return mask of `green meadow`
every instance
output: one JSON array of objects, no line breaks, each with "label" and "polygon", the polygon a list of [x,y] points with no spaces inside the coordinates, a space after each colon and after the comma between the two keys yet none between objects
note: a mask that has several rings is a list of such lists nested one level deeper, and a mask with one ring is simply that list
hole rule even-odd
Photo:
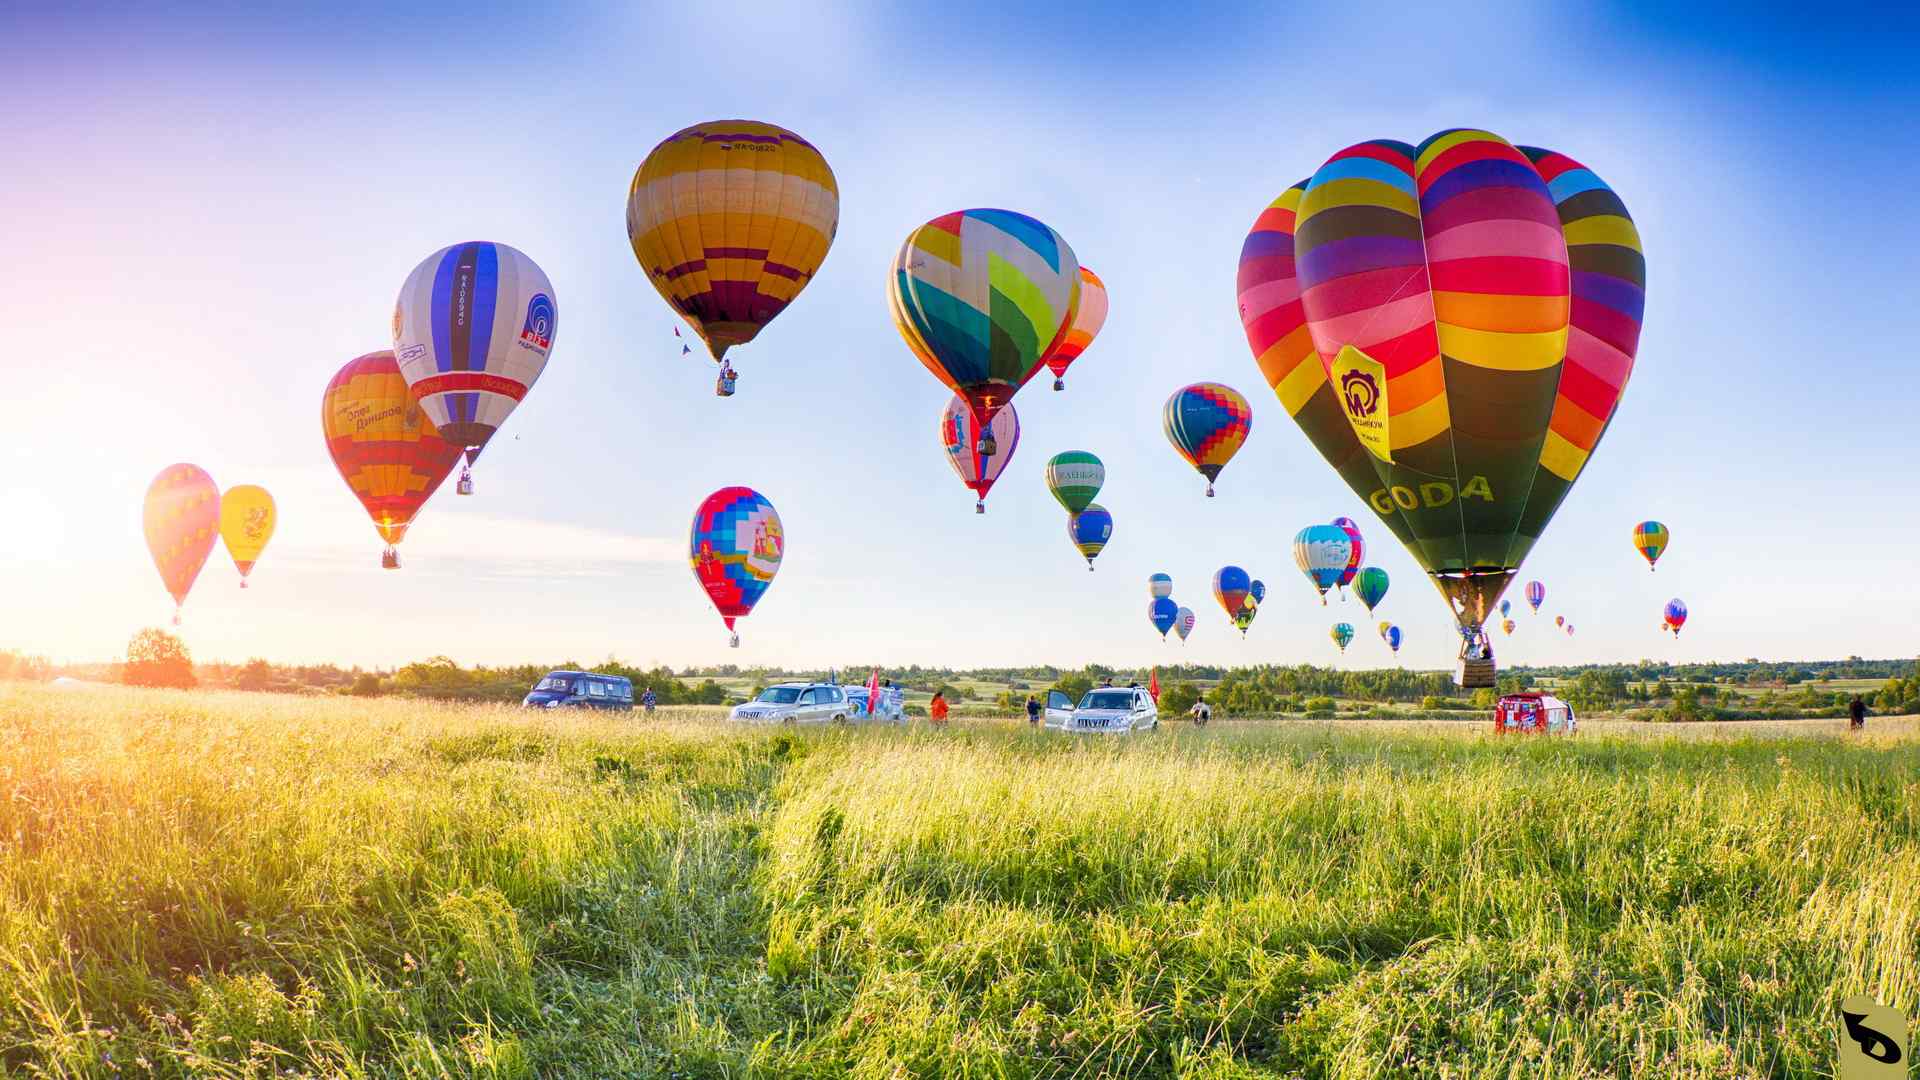
[{"label": "green meadow", "polygon": [[23,1076],[670,1077],[1830,1077],[1839,999],[1860,992],[1920,1012],[1920,723],[1876,719],[1863,737],[1832,723],[1702,726],[1593,724],[1573,739],[1492,737],[1481,724],[1168,724],[1152,737],[1085,740],[987,721],[934,729],[738,729],[712,710],[580,715],[405,700],[0,684],[0,1073]]}]

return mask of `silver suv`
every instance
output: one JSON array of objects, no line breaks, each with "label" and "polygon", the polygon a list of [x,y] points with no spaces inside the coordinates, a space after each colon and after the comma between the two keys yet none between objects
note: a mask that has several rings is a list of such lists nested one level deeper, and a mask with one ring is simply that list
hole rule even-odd
[{"label": "silver suv", "polygon": [[857,711],[849,702],[846,687],[819,683],[784,683],[767,687],[755,699],[734,707],[730,713],[730,719],[741,722],[770,724],[843,723]]},{"label": "silver suv", "polygon": [[1102,687],[1088,691],[1073,710],[1064,730],[1070,733],[1115,734],[1130,734],[1137,730],[1156,730],[1158,725],[1157,706],[1147,689],[1135,687],[1125,688]]}]

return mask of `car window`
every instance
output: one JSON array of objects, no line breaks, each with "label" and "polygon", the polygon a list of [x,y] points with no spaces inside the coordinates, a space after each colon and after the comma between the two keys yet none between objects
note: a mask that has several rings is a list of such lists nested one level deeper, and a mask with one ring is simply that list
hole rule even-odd
[{"label": "car window", "polygon": [[799,688],[789,687],[772,687],[763,691],[757,700],[767,703],[783,705],[793,704],[798,700],[800,693]]},{"label": "car window", "polygon": [[1079,709],[1101,709],[1126,710],[1130,708],[1132,696],[1128,690],[1096,689],[1087,693],[1080,702]]},{"label": "car window", "polygon": [[816,689],[812,688],[808,688],[801,692],[798,699],[798,704],[803,705],[817,704],[818,697]]},{"label": "car window", "polygon": [[557,691],[564,692],[570,689],[570,679],[550,675],[540,680],[535,689],[545,691]]},{"label": "car window", "polygon": [[1048,700],[1048,707],[1055,709],[1071,709],[1073,705],[1072,699],[1062,691],[1054,690],[1049,693]]},{"label": "car window", "polygon": [[846,695],[843,689],[837,687],[821,691],[827,700],[836,703],[843,703],[846,699]]},{"label": "car window", "polygon": [[602,697],[606,696],[606,689],[603,683],[595,681],[587,683],[587,689],[589,696],[596,697]]}]

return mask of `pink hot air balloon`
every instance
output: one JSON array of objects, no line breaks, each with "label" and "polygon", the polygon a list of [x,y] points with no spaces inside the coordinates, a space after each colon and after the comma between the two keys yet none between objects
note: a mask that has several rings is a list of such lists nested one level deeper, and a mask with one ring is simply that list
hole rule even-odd
[{"label": "pink hot air balloon", "polygon": [[143,509],[143,530],[152,557],[164,584],[176,605],[173,624],[180,624],[180,609],[219,536],[220,492],[208,473],[196,465],[181,463],[165,467],[149,486]]},{"label": "pink hot air balloon", "polygon": [[1018,443],[1020,426],[1017,412],[1011,402],[1000,407],[983,433],[971,408],[965,399],[956,395],[950,399],[941,419],[941,434],[950,463],[964,484],[977,494],[976,513],[984,513],[984,499],[1010,460]]}]

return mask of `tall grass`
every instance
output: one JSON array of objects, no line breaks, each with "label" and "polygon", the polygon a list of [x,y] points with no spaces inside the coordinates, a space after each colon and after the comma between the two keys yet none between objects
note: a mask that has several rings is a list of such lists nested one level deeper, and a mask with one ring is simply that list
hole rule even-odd
[{"label": "tall grass", "polygon": [[1850,992],[1920,1008],[1920,743],[1910,725],[1852,742],[1837,738],[1679,739],[1586,733],[1574,740],[1496,739],[1455,727],[1214,729],[1091,743],[1017,729],[740,731],[699,713],[558,715],[404,702],[108,690],[54,691],[0,683],[0,1069],[24,1075],[345,1076],[1814,1076],[1831,1074],[1835,1004]]}]

